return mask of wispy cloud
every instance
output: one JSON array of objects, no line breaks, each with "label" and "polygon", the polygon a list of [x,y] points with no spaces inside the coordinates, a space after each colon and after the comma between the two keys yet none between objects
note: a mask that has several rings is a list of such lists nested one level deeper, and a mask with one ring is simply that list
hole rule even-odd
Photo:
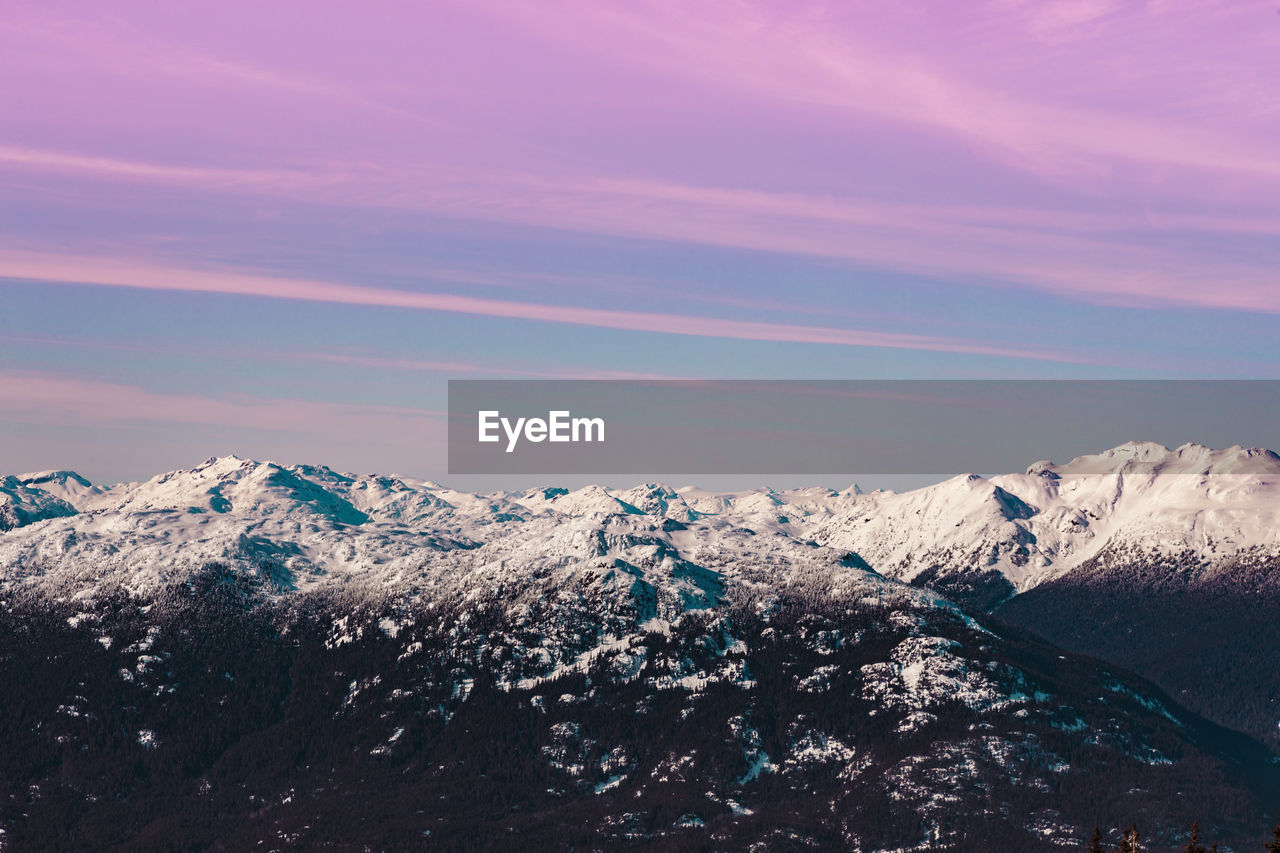
[{"label": "wispy cloud", "polygon": [[588,326],[629,331],[732,339],[862,347],[883,347],[1061,361],[1086,361],[1068,353],[922,335],[674,314],[531,303],[449,294],[364,287],[344,283],[286,278],[241,272],[174,268],[112,258],[92,258],[0,250],[0,278],[60,284],[100,285],[151,290],[192,292],[420,310]]},{"label": "wispy cloud", "polygon": [[0,371],[0,407],[6,421],[49,424],[128,423],[198,424],[312,434],[369,435],[393,426],[399,431],[433,428],[448,416],[443,411],[333,403],[292,399],[267,399],[244,396],[222,398],[202,395],[160,393],[134,385],[64,376],[45,372]]},{"label": "wispy cloud", "polygon": [[658,380],[683,378],[656,373],[592,368],[538,368],[504,367],[461,362],[367,356],[336,353],[298,353],[283,357],[322,363],[374,369],[437,373],[451,376],[470,375],[483,375],[512,378],[619,380]]},{"label": "wispy cloud", "polygon": [[0,342],[129,352],[169,356],[193,356],[205,359],[215,358],[221,361],[236,359],[253,361],[302,362],[347,366],[381,371],[388,370],[433,373],[446,377],[483,376],[513,378],[568,379],[624,379],[639,380],[679,379],[684,377],[650,372],[582,367],[527,364],[516,366],[443,359],[403,358],[335,352],[296,352],[239,348],[233,349],[163,345],[134,341],[129,342],[29,335],[0,334]]},{"label": "wispy cloud", "polygon": [[[1180,305],[1280,313],[1272,262],[1224,258],[1185,243],[1186,233],[1267,236],[1280,233],[1280,218],[1178,213],[1119,213],[949,204],[897,203],[620,178],[550,179],[527,175],[359,165],[288,171],[191,168],[0,146],[0,161],[58,170],[235,191],[291,195],[299,200],[428,212],[448,216],[620,236],[830,258],[876,268],[943,278],[967,285],[1032,288],[1087,301],[1131,305]],[[418,276],[472,285],[537,286],[567,282],[565,277],[427,268]],[[707,301],[742,304],[742,298],[722,294]],[[493,306],[481,313],[507,316]]]},{"label": "wispy cloud", "polygon": [[[927,9],[910,4],[844,11],[824,2],[783,7],[757,0],[735,3],[732,15],[717,7],[666,0],[645,0],[624,5],[505,0],[485,8],[548,39],[693,82],[764,99],[795,102],[911,123],[955,135],[1003,154],[1002,163],[1029,169],[1056,180],[1097,174],[1112,163],[1173,166],[1249,176],[1271,182],[1280,179],[1280,158],[1265,129],[1253,136],[1239,128],[1219,128],[1151,109],[1140,111],[1048,101],[1044,91],[1024,90],[1016,79],[989,80],[977,72],[980,47],[956,34],[976,34],[1023,64],[1045,56],[1043,44],[1021,43],[1009,27],[978,34],[969,9]],[[1006,18],[1042,35],[1080,34],[1117,10],[1116,3],[1074,1],[1025,4],[1032,12]],[[1169,15],[1184,16],[1180,8],[1159,18],[1154,11],[1120,16],[1121,39],[1160,31]],[[1095,45],[1101,56],[1118,48],[1114,34]],[[1101,83],[1085,76],[1076,87]],[[1183,42],[1194,33],[1185,28],[1177,33]],[[1076,51],[1075,60],[1094,58]],[[897,20],[897,29],[882,23]],[[1129,81],[1112,79],[1113,87]]]},{"label": "wispy cloud", "polygon": [[44,171],[67,173],[102,179],[120,179],[174,184],[191,188],[217,189],[224,191],[248,190],[266,192],[314,191],[321,187],[338,183],[341,179],[335,175],[326,175],[316,170],[290,170],[244,169],[209,166],[176,165],[138,160],[0,144],[0,164]]},{"label": "wispy cloud", "polygon": [[85,70],[150,81],[163,79],[212,90],[232,88],[255,95],[267,92],[337,104],[349,108],[382,113],[428,125],[444,124],[440,119],[398,107],[370,95],[366,88],[334,77],[215,52],[186,43],[172,41],[127,23],[125,15],[104,16],[95,20],[89,16],[58,16],[56,10],[52,16],[11,16],[0,22],[0,32],[44,54],[56,55],[59,65],[73,71]]}]

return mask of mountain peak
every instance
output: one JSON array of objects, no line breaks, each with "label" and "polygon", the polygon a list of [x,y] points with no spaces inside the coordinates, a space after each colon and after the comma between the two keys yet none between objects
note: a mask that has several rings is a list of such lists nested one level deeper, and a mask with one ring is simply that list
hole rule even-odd
[{"label": "mountain peak", "polygon": [[48,470],[17,475],[17,479],[22,485],[31,486],[43,486],[47,484],[54,484],[63,486],[74,484],[84,488],[92,488],[92,483],[73,470]]},{"label": "mountain peak", "polygon": [[[63,503],[77,511],[82,511],[90,507],[105,490],[93,484],[73,470],[59,469],[22,474],[13,479],[30,493],[29,498],[35,495],[43,495],[48,499]],[[39,502],[45,499],[36,497],[34,501]]]},{"label": "mountain peak", "polygon": [[1063,465],[1044,460],[1035,463],[1027,469],[1026,474],[1056,476],[1113,474],[1123,472],[1144,472],[1155,474],[1235,475],[1280,474],[1280,456],[1270,450],[1259,447],[1246,448],[1239,445],[1218,449],[1196,443],[1186,443],[1174,449],[1150,441],[1130,441],[1100,453],[1078,456]]},{"label": "mountain peak", "polygon": [[234,453],[221,456],[211,456],[195,467],[192,471],[197,471],[211,469],[228,470],[242,467],[255,466],[263,464],[257,460],[239,456]]}]

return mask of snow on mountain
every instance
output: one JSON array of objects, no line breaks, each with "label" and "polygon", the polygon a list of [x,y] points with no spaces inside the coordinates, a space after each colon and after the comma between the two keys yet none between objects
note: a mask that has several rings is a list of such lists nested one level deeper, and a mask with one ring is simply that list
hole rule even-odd
[{"label": "snow on mountain", "polygon": [[17,475],[17,479],[24,485],[61,500],[81,511],[90,505],[105,490],[92,484],[74,471],[62,470],[51,470]]},{"label": "snow on mountain", "polygon": [[554,489],[540,490],[516,501],[522,505],[535,511],[549,510],[559,515],[577,516],[606,516],[621,513],[639,513],[638,509],[624,502],[600,485],[592,485],[573,491]]},{"label": "snow on mountain", "polygon": [[[430,553],[464,545],[487,553],[518,552],[524,560],[535,546],[611,556],[615,546],[598,542],[629,519],[638,536],[656,535],[671,560],[695,561],[694,553],[737,552],[747,536],[756,550],[778,541],[803,551],[815,541],[889,577],[933,588],[985,607],[1073,570],[1107,550],[1199,554],[1206,567],[1242,551],[1280,549],[1280,458],[1269,451],[1236,447],[1217,450],[1190,444],[1171,450],[1150,442],[1127,444],[1062,464],[1041,460],[1022,473],[985,478],[971,474],[905,493],[814,488],[717,493],[650,483],[619,491],[595,485],[573,490],[546,488],[520,493],[472,494],[411,478],[341,473],[322,466],[286,466],[228,456],[138,482],[98,488],[72,472],[43,472],[0,480],[0,527],[0,572],[12,578],[30,571],[82,570],[89,562],[154,574],[163,565],[176,571],[214,559],[270,566],[284,589],[311,585],[351,572],[420,573]],[[518,530],[518,542],[501,541]]]},{"label": "snow on mountain", "polygon": [[[498,839],[538,810],[590,831],[593,842],[714,831],[727,848],[790,826],[801,808],[807,846],[919,850],[990,833],[993,809],[1010,836],[1009,849],[1044,850],[1078,844],[1104,803],[1117,815],[1145,814],[1171,841],[1185,801],[1213,802],[1230,832],[1242,834],[1259,811],[1252,779],[1274,773],[1269,752],[1206,724],[1142,681],[969,614],[930,586],[978,573],[1026,588],[1117,541],[1178,549],[1191,542],[1217,554],[1274,543],[1280,466],[1267,452],[1134,445],[1001,477],[963,476],[907,493],[764,488],[723,494],[657,484],[472,494],[427,481],[222,457],[145,481],[99,489],[70,474],[4,478],[0,487],[18,523],[0,533],[0,593],[29,611],[0,612],[24,627],[37,617],[74,650],[31,663],[36,668],[89,665],[41,680],[44,698],[15,729],[62,757],[78,739],[159,756],[164,767],[184,767],[183,739],[192,719],[223,718],[246,728],[228,740],[268,754],[286,737],[282,769],[254,779],[282,779],[274,803],[320,803],[324,791],[359,791],[386,772],[382,792],[397,791],[410,767],[425,780],[403,802],[436,804],[435,839],[466,841],[479,820],[502,821]],[[200,770],[191,797],[220,782],[251,815],[263,808],[234,773],[247,762],[229,759]],[[304,840],[324,808],[275,812]],[[496,784],[519,810],[497,813],[474,794]],[[7,684],[23,684],[27,654],[8,657]],[[69,767],[43,758],[27,783],[51,786],[46,767]],[[316,730],[343,748],[310,754]],[[333,779],[335,756],[353,764]]]},{"label": "snow on mountain", "polygon": [[44,512],[57,523],[26,523],[0,541],[0,565],[9,576],[48,571],[64,583],[119,582],[134,591],[156,587],[174,574],[188,572],[210,562],[226,560],[271,568],[273,580],[287,590],[331,572],[358,571],[398,560],[405,561],[420,550],[455,546],[460,541],[443,519],[468,516],[429,490],[387,477],[342,475],[322,467],[300,466],[286,467],[231,457],[212,458],[191,469],[170,472],[147,481],[94,490],[80,479],[79,512],[36,487],[27,487],[23,505],[36,505],[32,491],[55,509]]},{"label": "snow on mountain", "polygon": [[54,492],[40,488],[41,475],[31,475],[13,476],[0,477],[0,532],[34,523],[43,519],[74,515],[77,508]]},{"label": "snow on mountain", "polygon": [[[756,491],[695,499],[704,510],[693,510],[684,493],[654,483],[616,492],[594,485],[575,490],[548,488],[517,494],[471,494],[408,478],[339,473],[320,466],[285,466],[232,457],[210,458],[196,467],[92,492],[79,513],[62,503],[56,517],[25,524],[0,536],[0,582],[93,599],[117,588],[145,596],[214,562],[238,566],[276,595],[351,584],[435,595],[448,588],[468,595],[486,589],[543,589],[556,596],[582,582],[606,594],[595,604],[619,612],[640,612],[646,620],[673,620],[690,608],[714,606],[732,579],[771,585],[782,579],[812,574],[830,589],[851,589],[849,583],[883,583],[857,562],[842,562],[845,553],[813,543],[799,520],[831,514],[828,504],[844,499],[832,490]],[[24,506],[56,500],[39,492],[24,492]],[[912,591],[932,602],[933,593]]]},{"label": "snow on mountain", "polygon": [[1280,457],[1267,450],[1234,447],[1216,450],[1190,443],[1172,450],[1151,442],[1134,442],[1058,465],[1047,461],[1034,463],[1026,472],[983,479],[973,474],[904,494],[880,493],[859,497],[846,511],[817,526],[813,535],[824,544],[852,549],[885,575],[911,581],[925,578],[934,586],[938,578],[998,574],[1008,585],[1006,597],[1072,571],[1107,549],[1159,554],[1198,553],[1208,565],[1243,551],[1280,549]]},{"label": "snow on mountain", "polygon": [[905,493],[879,492],[861,496],[846,511],[818,524],[815,537],[834,546],[850,548],[884,575],[910,581],[926,569],[942,564],[960,567],[999,566],[1016,578],[1028,564],[1028,546],[1035,543],[1027,521],[1035,515],[1034,509],[1010,492],[972,473],[923,489]]},{"label": "snow on mountain", "polygon": [[680,493],[670,487],[658,484],[647,483],[618,493],[617,499],[647,515],[673,519],[683,522],[694,521],[700,514],[691,507]]}]

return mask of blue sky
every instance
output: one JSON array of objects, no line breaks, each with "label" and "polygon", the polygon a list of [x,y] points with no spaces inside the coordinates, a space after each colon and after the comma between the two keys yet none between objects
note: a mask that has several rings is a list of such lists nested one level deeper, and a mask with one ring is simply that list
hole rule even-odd
[{"label": "blue sky", "polygon": [[223,453],[446,478],[441,417],[448,378],[650,376],[732,378],[1279,377],[1280,251],[1280,103],[1274,89],[1280,17],[1250,4],[978,3],[962,21],[927,4],[843,5],[741,2],[712,15],[698,3],[492,3],[373,8],[356,23],[335,7],[281,4],[261,16],[199,4],[177,18],[156,4],[15,9],[0,26],[0,471],[74,467],[97,481],[137,478]]}]

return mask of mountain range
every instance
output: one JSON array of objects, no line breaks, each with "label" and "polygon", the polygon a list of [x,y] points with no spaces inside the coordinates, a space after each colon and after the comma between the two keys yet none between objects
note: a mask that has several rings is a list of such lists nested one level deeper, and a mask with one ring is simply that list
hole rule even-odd
[{"label": "mountain range", "polygon": [[656,484],[475,494],[408,477],[363,475],[226,457],[136,483],[97,487],[71,471],[47,471],[0,478],[0,670],[12,749],[0,751],[0,836],[19,849],[224,849],[507,848],[515,836],[537,849],[667,849],[1048,850],[1081,843],[1095,824],[1111,832],[1137,820],[1157,844],[1175,845],[1193,818],[1227,849],[1250,849],[1280,798],[1280,679],[1267,664],[1279,653],[1280,458],[1268,450],[1132,443],[1061,464],[1039,461],[1021,473],[986,478],[969,474],[905,494],[816,488],[718,493]]}]

